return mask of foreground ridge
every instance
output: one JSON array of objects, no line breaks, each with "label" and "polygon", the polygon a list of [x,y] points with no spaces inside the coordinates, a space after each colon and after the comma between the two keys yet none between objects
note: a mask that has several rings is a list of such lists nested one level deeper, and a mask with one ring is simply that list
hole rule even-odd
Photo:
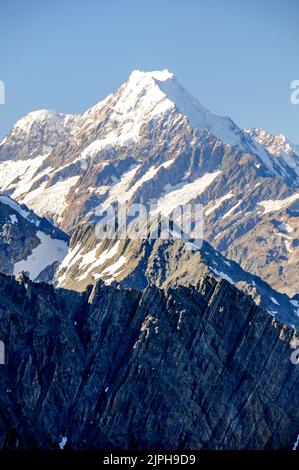
[{"label": "foreground ridge", "polygon": [[297,333],[273,319],[248,297],[226,281],[203,276],[197,288],[180,287],[163,289],[148,287],[143,292],[105,285],[101,282],[82,293],[57,289],[43,283],[33,283],[22,274],[16,279],[0,274],[0,336],[6,344],[6,363],[0,371],[0,446],[4,449],[29,448],[58,449],[61,442],[69,449],[291,449],[299,430],[299,368],[289,360]]}]

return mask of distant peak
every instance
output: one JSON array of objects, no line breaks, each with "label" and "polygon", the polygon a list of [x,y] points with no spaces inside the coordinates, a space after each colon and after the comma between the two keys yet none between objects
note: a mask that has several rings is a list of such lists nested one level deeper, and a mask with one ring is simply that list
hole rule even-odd
[{"label": "distant peak", "polygon": [[13,127],[13,130],[21,130],[25,132],[29,132],[33,125],[36,124],[40,126],[44,124],[49,127],[56,128],[63,127],[67,123],[69,119],[73,116],[69,114],[60,113],[54,110],[50,109],[41,109],[39,110],[33,111],[22,117],[17,121]]},{"label": "distant peak", "polygon": [[40,110],[33,111],[22,117],[18,122],[19,123],[21,122],[29,119],[33,121],[39,121],[55,117],[56,116],[60,114],[54,110],[48,109],[38,109]]},{"label": "distant peak", "polygon": [[276,135],[266,131],[260,128],[256,128],[252,127],[253,128],[246,128],[243,130],[252,137],[260,144],[264,146],[269,153],[276,156],[280,156],[284,153],[289,155],[294,153],[298,155],[299,153],[299,146],[291,142],[285,135],[281,134]]},{"label": "distant peak", "polygon": [[173,73],[170,72],[166,69],[158,71],[150,71],[146,72],[138,70],[135,70],[131,73],[129,78],[132,79],[149,78],[151,78],[160,81],[165,81],[173,79],[174,77]]},{"label": "distant peak", "polygon": [[110,105],[114,111],[113,118],[115,122],[119,122],[118,129],[123,129],[123,138],[127,142],[136,141],[139,136],[139,132],[143,123],[150,120],[176,111],[187,118],[191,126],[195,129],[207,129],[216,137],[226,143],[233,145],[242,145],[242,132],[229,118],[215,115],[211,113],[194,98],[180,83],[174,74],[166,69],[158,71],[146,71],[135,70],[130,74],[129,79],[118,88]]}]

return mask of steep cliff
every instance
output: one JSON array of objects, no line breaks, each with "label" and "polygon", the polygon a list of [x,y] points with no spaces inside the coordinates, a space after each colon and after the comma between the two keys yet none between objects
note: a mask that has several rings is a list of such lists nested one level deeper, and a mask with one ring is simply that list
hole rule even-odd
[{"label": "steep cliff", "polygon": [[203,274],[196,287],[157,288],[148,286],[144,291],[108,286],[101,282],[81,293],[58,289],[43,283],[33,283],[23,276],[11,277],[0,274],[0,339],[6,344],[6,364],[0,367],[0,448],[90,449],[291,449],[299,431],[299,367],[290,361],[296,337],[295,331],[279,323],[244,294],[226,281]]}]

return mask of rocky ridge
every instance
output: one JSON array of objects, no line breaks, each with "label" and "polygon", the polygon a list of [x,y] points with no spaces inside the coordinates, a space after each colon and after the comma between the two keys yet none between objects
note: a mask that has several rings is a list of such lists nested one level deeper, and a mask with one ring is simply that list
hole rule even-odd
[{"label": "rocky ridge", "polygon": [[93,449],[117,450],[132,449],[170,450],[199,449],[292,449],[299,430],[298,394],[299,368],[290,361],[297,335],[295,331],[279,323],[244,294],[224,280],[216,280],[204,274],[196,288],[166,288],[148,287],[143,292],[104,285],[102,281],[82,294],[53,287],[43,283],[33,283],[21,275],[16,279],[0,274],[0,337],[6,344],[6,364],[0,368],[0,447],[4,449]]}]

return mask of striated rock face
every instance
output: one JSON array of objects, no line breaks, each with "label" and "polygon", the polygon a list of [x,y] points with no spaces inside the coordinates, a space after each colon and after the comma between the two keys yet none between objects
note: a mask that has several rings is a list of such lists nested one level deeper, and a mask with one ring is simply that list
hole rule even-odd
[{"label": "striated rock face", "polygon": [[0,448],[58,449],[63,437],[66,449],[291,449],[299,431],[299,368],[290,361],[296,333],[279,323],[240,291],[224,280],[219,280],[203,275],[195,288],[180,287],[161,289],[149,286],[143,292],[98,284],[82,294],[53,287],[42,283],[34,284],[22,275],[15,279],[0,274],[0,338],[6,344],[6,365],[0,367]]}]

